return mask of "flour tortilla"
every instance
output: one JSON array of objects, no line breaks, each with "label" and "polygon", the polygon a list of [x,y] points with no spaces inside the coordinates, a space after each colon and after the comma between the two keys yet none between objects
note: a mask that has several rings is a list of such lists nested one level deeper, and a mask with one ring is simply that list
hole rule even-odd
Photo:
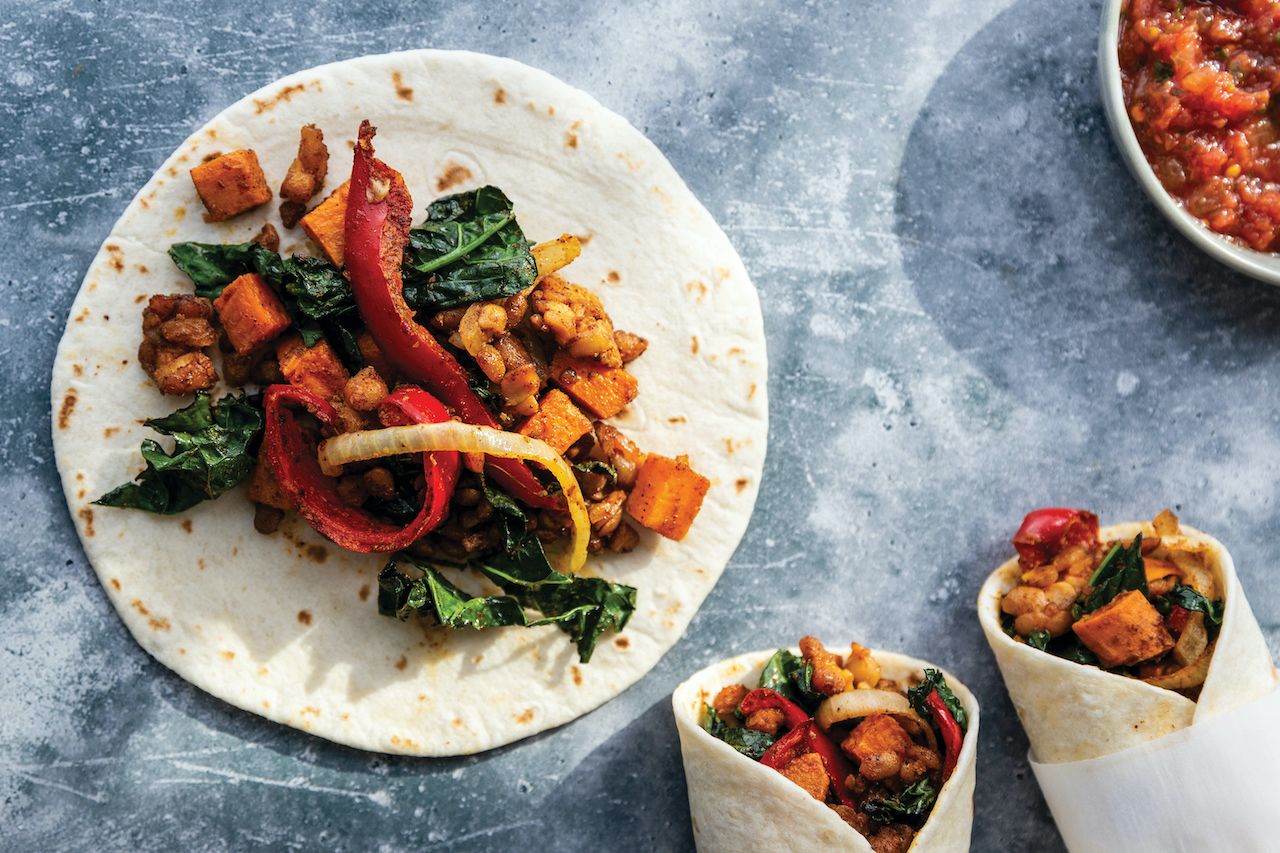
[{"label": "flour tortilla", "polygon": [[[1052,764],[1084,760],[1113,754],[1212,718],[1261,698],[1276,689],[1276,674],[1265,639],[1242,591],[1230,554],[1216,539],[1182,524],[1180,537],[1161,537],[1165,544],[1176,547],[1181,543],[1205,548],[1217,588],[1224,591],[1224,615],[1209,671],[1197,703],[1172,691],[1056,657],[1014,641],[1000,628],[1000,598],[1021,581],[1017,558],[1012,558],[988,577],[978,599],[978,616],[1038,762]],[[1128,523],[1102,528],[1099,535],[1104,542],[1132,538],[1139,532],[1148,537],[1156,535],[1150,523]]]},{"label": "flour tortilla", "polygon": [[[570,721],[613,697],[645,674],[680,636],[727,563],[747,526],[757,494],[766,446],[766,356],[758,297],[729,241],[656,148],[628,123],[579,90],[517,62],[469,53],[426,50],[348,60],[286,77],[228,108],[184,142],[133,200],[101,248],[76,297],[51,377],[55,449],[66,497],[87,554],[114,606],[140,644],[160,662],[213,695],[246,710],[337,742],[379,752],[443,756],[490,749]],[[539,242],[569,232],[582,238],[585,250],[564,276],[599,293],[617,326],[650,339],[649,350],[629,367],[639,380],[640,398],[612,420],[644,450],[673,457],[682,454],[713,484],[686,541],[674,543],[640,527],[641,545],[631,554],[593,557],[583,571],[638,587],[638,609],[624,633],[603,635],[590,664],[580,666],[574,646],[557,627],[449,631],[378,616],[376,577],[386,558],[345,552],[292,515],[274,536],[255,533],[244,487],[174,518],[92,506],[90,502],[141,471],[140,441],[158,436],[140,423],[186,405],[191,398],[162,397],[136,362],[143,304],[151,293],[191,292],[192,286],[165,254],[175,241],[234,243],[250,240],[267,218],[282,234],[281,254],[320,252],[278,221],[278,201],[220,223],[208,224],[187,172],[208,154],[252,147],[275,191],[296,153],[300,125],[315,122],[324,132],[331,155],[326,194],[349,177],[353,139],[365,117],[377,127],[377,156],[403,174],[414,199],[415,223],[439,195],[492,183],[511,196],[526,236]]]},{"label": "flour tortilla", "polygon": [[[691,677],[673,692],[673,709],[680,739],[696,845],[699,853],[741,853],[745,851],[840,851],[871,853],[869,842],[831,810],[775,770],[745,757],[701,728],[702,708],[721,688],[735,684],[755,685],[775,649],[746,654],[714,664]],[[974,696],[956,677],[944,672],[946,679],[968,716],[968,728],[955,770],[941,791],[929,818],[909,848],[920,853],[964,853],[970,846],[980,708]],[[905,684],[923,679],[923,669],[938,667],[904,655],[876,650],[871,653],[881,666],[883,676]]]}]

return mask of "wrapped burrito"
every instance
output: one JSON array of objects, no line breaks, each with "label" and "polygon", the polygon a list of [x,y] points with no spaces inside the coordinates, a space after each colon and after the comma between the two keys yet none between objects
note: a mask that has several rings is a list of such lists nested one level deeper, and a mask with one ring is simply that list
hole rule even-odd
[{"label": "wrapped burrito", "polygon": [[[1274,694],[1277,678],[1268,647],[1241,588],[1230,554],[1216,539],[1181,524],[1167,509],[1151,523],[1127,523],[1099,529],[1096,515],[1081,510],[1047,509],[1029,513],[1013,542],[1019,554],[989,576],[978,598],[979,619],[1031,744],[1032,767],[1070,850],[1127,850],[1255,849],[1260,838],[1275,838],[1265,825],[1273,809],[1250,807],[1250,792],[1270,791],[1274,772],[1257,770],[1260,755],[1280,759],[1280,708]],[[1225,823],[1238,838],[1221,848]]]},{"label": "wrapped burrito", "polygon": [[979,715],[977,700],[957,679],[917,659],[853,645],[847,658],[831,654],[815,638],[805,637],[798,649],[755,652],[717,663],[688,679],[673,693],[673,707],[680,738],[696,845],[701,853],[754,850],[931,851],[969,850]]}]

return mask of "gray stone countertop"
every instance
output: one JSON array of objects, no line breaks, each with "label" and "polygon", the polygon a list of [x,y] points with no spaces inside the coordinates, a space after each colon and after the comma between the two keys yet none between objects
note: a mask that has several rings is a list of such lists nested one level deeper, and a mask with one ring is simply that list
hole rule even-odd
[{"label": "gray stone countertop", "polygon": [[[1228,545],[1273,653],[1280,649],[1280,539],[1274,535],[1280,442],[1280,290],[1239,276],[1197,252],[1157,215],[1123,167],[1106,127],[1094,73],[1098,2],[656,2],[517,0],[507,3],[171,3],[5,0],[0,6],[0,418],[0,851],[617,849],[691,851],[694,845],[669,694],[687,675],[721,658],[815,634],[925,656],[963,677],[983,705],[972,850],[982,853],[1063,850],[1027,762],[1027,744],[973,610],[985,574],[1013,553],[1008,541],[1025,511],[1044,505],[1083,505],[1108,522],[1150,518],[1166,505]],[[55,348],[88,263],[132,196],[186,135],[233,101],[284,74],[334,60],[415,47],[463,48],[517,58],[587,91],[653,139],[730,236],[761,294],[769,354],[770,441],[763,485],[750,530],[685,636],[649,675],[608,705],[564,727],[489,753],[455,760],[397,759],[343,748],[236,710],[195,689],[149,658],[121,625],[84,557],[53,466],[48,389]]]}]

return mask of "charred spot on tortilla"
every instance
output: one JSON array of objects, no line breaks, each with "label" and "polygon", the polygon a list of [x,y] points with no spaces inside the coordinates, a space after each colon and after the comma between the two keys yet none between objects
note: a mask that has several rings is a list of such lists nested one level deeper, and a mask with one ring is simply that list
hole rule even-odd
[{"label": "charred spot on tortilla", "polygon": [[182,520],[181,525],[180,525],[185,532],[189,534],[193,531],[193,527],[191,519],[187,518]]},{"label": "charred spot on tortilla", "polygon": [[[290,102],[295,95],[304,92],[307,87],[303,84],[287,85],[281,89],[272,97],[265,100],[253,100],[259,114],[272,110],[282,101]],[[317,80],[313,85],[317,88],[321,86]]]},{"label": "charred spot on tortilla", "polygon": [[68,389],[64,396],[59,412],[57,420],[59,429],[66,430],[70,425],[70,419],[78,401],[78,395],[74,389]]},{"label": "charred spot on tortilla", "polygon": [[298,622],[306,626],[310,626],[312,623],[312,616],[310,612],[304,609],[299,611],[296,618]]},{"label": "charred spot on tortilla", "polygon": [[437,192],[442,193],[454,187],[460,186],[472,179],[472,172],[466,166],[450,161],[445,166],[444,170],[436,181],[435,187]]},{"label": "charred spot on tortilla", "polygon": [[735,481],[736,490],[739,494],[749,486],[749,482],[746,478],[741,478]]},{"label": "charred spot on tortilla", "polygon": [[392,74],[393,85],[397,96],[400,100],[407,101],[413,101],[414,89],[404,85],[401,73],[397,71]]},{"label": "charred spot on tortilla", "polygon": [[394,665],[397,670],[403,671],[407,669],[408,665],[408,661],[407,656],[402,655],[396,662]]},{"label": "charred spot on tortilla", "polygon": [[88,507],[83,507],[77,513],[79,518],[85,523],[84,532],[85,536],[91,538],[95,535],[94,524],[94,514],[92,509]]}]

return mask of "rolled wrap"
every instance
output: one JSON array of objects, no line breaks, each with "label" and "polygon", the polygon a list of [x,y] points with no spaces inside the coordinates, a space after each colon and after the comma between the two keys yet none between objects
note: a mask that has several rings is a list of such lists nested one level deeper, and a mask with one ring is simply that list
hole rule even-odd
[{"label": "rolled wrap", "polygon": [[[828,807],[774,770],[744,756],[701,728],[701,709],[721,688],[734,684],[756,685],[765,664],[777,649],[749,653],[714,664],[691,677],[673,692],[673,709],[681,743],[695,840],[699,853],[741,853],[745,851],[847,851],[871,853],[869,842]],[[980,708],[975,698],[959,680],[944,671],[947,682],[968,715],[968,728],[955,770],[940,792],[932,812],[909,849],[918,853],[962,853],[969,850]],[[939,668],[908,656],[876,650],[872,652],[884,676],[906,686],[923,678],[924,668]]]},{"label": "rolled wrap", "polygon": [[[1021,580],[1017,558],[1002,565],[985,582],[978,601],[979,619],[1031,744],[1031,766],[1070,853],[1094,853],[1122,849],[1140,853],[1177,853],[1204,850],[1264,850],[1274,844],[1273,809],[1257,807],[1274,801],[1275,760],[1280,760],[1280,708],[1275,691],[1277,680],[1268,647],[1241,588],[1229,552],[1212,537],[1182,525],[1179,537],[1161,537],[1167,545],[1203,549],[1218,589],[1224,597],[1223,622],[1198,703],[1165,689],[1053,656],[1011,639],[1000,627],[1000,597]],[[1149,523],[1127,523],[1100,530],[1103,541],[1156,535]]]},{"label": "rolled wrap", "polygon": [[[991,574],[982,587],[977,605],[980,624],[995,655],[1009,693],[1028,736],[1035,758],[1045,765],[1107,756],[1212,718],[1266,696],[1276,688],[1276,673],[1265,639],[1243,593],[1229,552],[1214,538],[1182,524],[1179,537],[1162,537],[1167,546],[1205,550],[1209,569],[1225,599],[1223,621],[1208,674],[1197,703],[1173,691],[1050,655],[1009,637],[1000,625],[1000,598],[1021,581],[1016,556]],[[1128,540],[1140,532],[1147,538],[1157,535],[1149,523],[1124,523],[1100,529],[1101,541]]]}]

